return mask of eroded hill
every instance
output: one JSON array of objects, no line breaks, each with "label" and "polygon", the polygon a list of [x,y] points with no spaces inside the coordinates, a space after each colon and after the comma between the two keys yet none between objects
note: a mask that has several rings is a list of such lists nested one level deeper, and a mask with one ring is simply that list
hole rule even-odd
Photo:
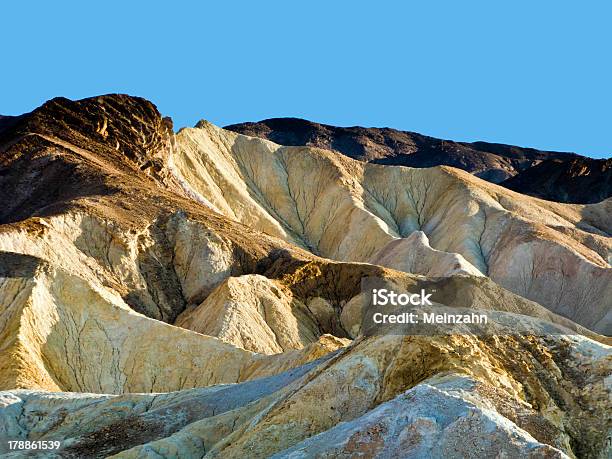
[{"label": "eroded hill", "polygon": [[[609,264],[612,245],[608,216],[612,201],[592,206],[568,205],[534,199],[486,182],[456,169],[444,167],[422,169],[386,167],[352,160],[332,151],[305,147],[284,147],[256,138],[238,135],[202,121],[196,128],[180,130],[171,159],[178,176],[201,200],[221,214],[278,237],[320,256],[343,261],[376,263],[417,274],[443,276],[455,272],[486,276],[515,293],[538,302],[553,311],[603,333],[611,334],[609,311],[612,305],[612,271]],[[417,259],[409,258],[413,253],[421,253]]]},{"label": "eroded hill", "polygon": [[[143,99],[114,95],[76,101],[55,98],[32,113],[11,120],[0,132],[0,387],[0,452],[10,457],[7,440],[62,440],[60,452],[30,452],[30,457],[305,457],[400,456],[481,457],[486,453],[518,457],[597,457],[606,454],[611,370],[609,340],[598,334],[609,327],[610,202],[587,206],[555,204],[520,195],[451,168],[414,169],[367,165],[330,151],[304,147],[291,148],[225,131],[207,123],[175,133],[153,104]],[[433,286],[435,302],[447,307],[494,311],[502,314],[486,335],[404,336],[399,332],[365,337],[361,328],[362,280],[375,277],[416,291],[424,285]],[[533,325],[532,334],[515,334],[515,325],[527,321]]]}]

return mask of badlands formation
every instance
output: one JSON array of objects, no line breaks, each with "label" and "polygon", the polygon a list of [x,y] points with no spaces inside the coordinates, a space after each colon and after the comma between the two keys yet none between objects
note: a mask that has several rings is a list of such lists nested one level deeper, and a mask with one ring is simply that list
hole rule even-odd
[{"label": "badlands formation", "polygon": [[[289,147],[222,129],[205,122],[176,132],[150,101],[115,94],[75,102],[58,97],[25,116],[0,118],[0,456],[6,457],[230,458],[469,457],[606,457],[610,452],[612,276],[612,199],[586,205],[556,203],[519,194],[447,166],[420,169],[364,163],[329,150],[302,146]],[[379,278],[412,291],[428,286],[442,306],[501,312],[514,321],[491,323],[491,333],[405,336],[396,330],[374,335],[362,333],[363,279]],[[59,450],[11,450],[9,441],[58,440]],[[513,333],[515,323],[530,322],[531,333]]]}]

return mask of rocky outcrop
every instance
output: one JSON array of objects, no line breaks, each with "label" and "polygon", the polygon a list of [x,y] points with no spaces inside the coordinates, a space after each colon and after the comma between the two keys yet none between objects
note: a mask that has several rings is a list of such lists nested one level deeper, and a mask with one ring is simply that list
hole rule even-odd
[{"label": "rocky outcrop", "polygon": [[481,272],[471,264],[460,254],[440,251],[432,248],[426,235],[423,231],[415,231],[405,238],[397,239],[384,246],[370,261],[374,264],[382,265],[402,271],[434,277],[444,277],[462,274],[478,276],[482,276]]},{"label": "rocky outcrop", "polygon": [[290,353],[271,359],[224,343],[211,335],[205,336],[149,318],[132,310],[122,299],[111,291],[89,284],[83,279],[29,256],[1,253],[0,259],[4,270],[0,279],[0,291],[3,304],[2,355],[0,359],[0,385],[4,388],[34,388],[83,392],[112,393],[169,391],[244,380],[284,371],[289,367],[302,364],[343,346],[346,342],[315,336],[308,343],[314,343],[298,352]]},{"label": "rocky outcrop", "polygon": [[145,187],[152,184],[176,190],[178,186],[167,173],[166,164],[172,137],[171,123],[163,119],[153,104],[143,99],[113,94],[74,102],[63,98],[53,99],[31,113],[20,117],[14,125],[0,132],[2,151],[0,183],[0,197],[6,204],[0,211],[0,222],[5,223],[23,220],[32,215],[53,215],[81,198],[110,195],[131,184]]},{"label": "rocky outcrop", "polygon": [[291,292],[286,291],[281,284],[260,275],[246,275],[228,278],[209,295],[204,302],[195,308],[186,311],[176,320],[176,325],[193,330],[206,335],[215,336],[238,347],[265,354],[272,354],[294,349],[301,349],[305,345],[317,341],[319,334],[318,326],[305,305],[292,297]]},{"label": "rocky outcrop", "polygon": [[308,146],[337,151],[352,158],[372,163],[423,168],[444,165],[459,168],[491,182],[496,183],[522,193],[554,201],[572,203],[595,203],[612,196],[610,181],[610,168],[606,160],[595,160],[570,153],[553,152],[500,144],[481,142],[469,143],[438,139],[416,133],[386,128],[340,127],[321,124],[294,118],[275,118],[261,121],[229,125],[226,129],[245,135],[267,139],[279,144],[289,146]]},{"label": "rocky outcrop", "polygon": [[[274,454],[272,458],[349,457],[359,454],[375,457],[394,457],[402,454],[406,457],[446,458],[450,457],[479,458],[503,453],[509,457],[568,458],[561,450],[539,442],[526,431],[506,419],[491,407],[491,401],[479,395],[476,382],[458,375],[426,381],[355,419],[338,425],[322,433],[309,438],[281,452]],[[466,437],[471,439],[469,447],[462,441]]]}]

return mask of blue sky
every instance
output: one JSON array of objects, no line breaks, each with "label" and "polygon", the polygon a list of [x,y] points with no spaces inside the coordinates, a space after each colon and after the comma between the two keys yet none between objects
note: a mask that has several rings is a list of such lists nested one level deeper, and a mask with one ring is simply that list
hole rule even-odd
[{"label": "blue sky", "polygon": [[32,109],[53,96],[79,98],[116,91],[146,97],[174,119],[176,127],[192,125],[203,117],[218,125],[292,115],[335,125],[387,126],[455,140],[485,140],[606,157],[612,156],[612,1],[434,1],[298,1],[125,2],[3,2],[0,8],[0,29],[2,33],[2,66],[0,70],[0,114],[18,114]]}]

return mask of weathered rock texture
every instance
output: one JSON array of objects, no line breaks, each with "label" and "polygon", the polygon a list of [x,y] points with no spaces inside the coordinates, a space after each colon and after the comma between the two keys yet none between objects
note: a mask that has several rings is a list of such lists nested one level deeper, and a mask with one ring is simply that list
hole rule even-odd
[{"label": "weathered rock texture", "polygon": [[[8,440],[61,440],[60,451],[30,451],[26,457],[221,458],[316,457],[605,457],[609,429],[611,354],[607,337],[610,322],[611,200],[591,205],[565,205],[523,196],[451,168],[414,169],[367,165],[334,152],[310,147],[287,147],[226,131],[204,122],[175,134],[150,101],[113,94],[75,102],[55,98],[32,113],[0,121],[0,391],[0,455],[21,458],[27,453],[8,450]],[[382,336],[365,336],[361,327],[364,299],[361,282],[376,277],[408,290],[430,289],[437,305],[495,311],[501,315],[484,335],[402,336],[397,328]],[[531,334],[515,334],[515,324],[532,324]]]},{"label": "weathered rock texture", "polygon": [[534,338],[517,339],[500,337],[483,340],[466,337],[384,337],[365,339],[328,358],[273,377],[250,382],[162,394],[129,394],[116,396],[18,391],[0,393],[1,415],[4,429],[0,436],[10,438],[62,439],[61,457],[105,457],[113,454],[122,458],[165,457],[320,457],[569,457],[595,457],[605,451],[605,414],[609,407],[609,388],[605,388],[602,377],[609,369],[609,353],[605,347],[580,337],[544,341]]},{"label": "weathered rock texture", "polygon": [[459,170],[445,167],[428,169],[392,168],[355,161],[331,151],[305,147],[283,147],[261,139],[241,136],[202,121],[196,128],[180,130],[172,156],[172,167],[182,183],[220,213],[324,257],[345,261],[372,262],[418,274],[437,276],[459,273],[486,275],[499,284],[581,324],[607,334],[612,334],[610,318],[606,316],[612,305],[612,271],[609,264],[612,244],[608,219],[599,207],[553,203],[518,194],[481,180]]},{"label": "weathered rock texture", "polygon": [[596,160],[571,153],[545,151],[508,145],[481,142],[467,143],[439,139],[415,133],[386,128],[336,127],[294,118],[276,118],[255,122],[250,122],[231,125],[225,128],[243,134],[267,139],[279,144],[290,146],[310,146],[337,151],[352,158],[373,163],[414,167],[429,167],[445,165],[465,170],[493,183],[497,183],[519,192],[555,201],[573,203],[595,203],[612,196],[612,171],[608,161]]}]

